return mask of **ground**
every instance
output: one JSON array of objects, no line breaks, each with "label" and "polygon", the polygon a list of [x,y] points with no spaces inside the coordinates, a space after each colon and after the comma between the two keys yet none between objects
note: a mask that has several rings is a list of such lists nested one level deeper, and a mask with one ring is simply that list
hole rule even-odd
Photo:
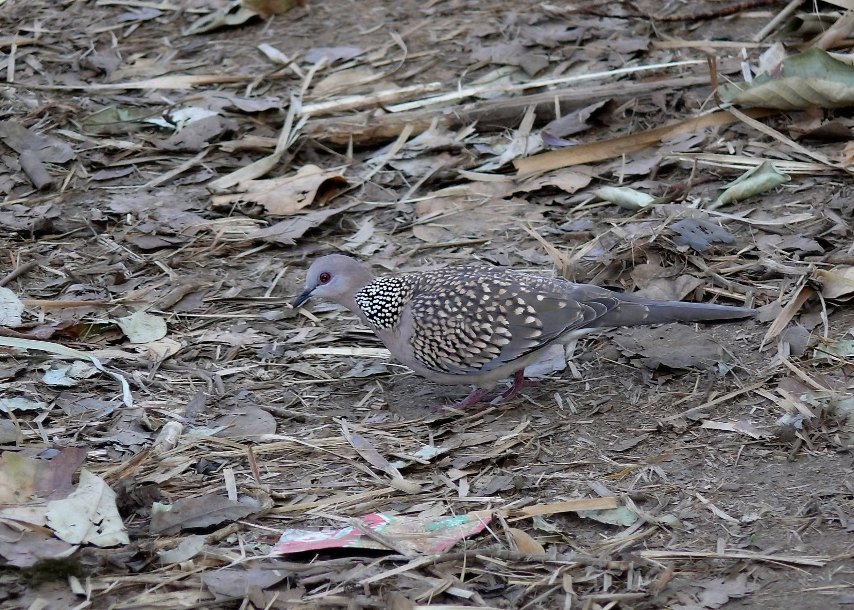
[{"label": "ground", "polygon": [[[851,122],[846,109],[792,109],[759,117],[774,133],[717,109],[712,84],[742,81],[741,59],[753,66],[769,43],[756,37],[786,3],[667,3],[561,4],[459,0],[266,2],[270,15],[202,31],[197,24],[224,2],[7,2],[0,3],[0,196],[0,321],[0,442],[0,608],[417,608],[828,608],[854,603],[854,495],[851,338],[852,192],[845,166]],[[334,250],[353,254],[379,274],[434,268],[478,260],[671,299],[710,301],[759,309],[756,320],[611,330],[557,350],[534,372],[540,380],[511,401],[460,412],[449,407],[472,388],[432,385],[394,362],[352,313],[319,301],[292,311],[311,259]],[[107,484],[96,496],[121,515],[115,538],[71,540],[49,507],[83,488],[84,470]],[[276,544],[283,531],[349,527],[381,550],[332,548],[291,553]],[[726,185],[762,160],[773,160],[789,177],[733,202],[713,203]],[[447,549],[436,550],[436,519],[453,515],[470,517]],[[624,186],[660,199],[622,204],[596,190]],[[519,164],[551,148],[579,156],[546,168]],[[643,140],[645,132],[703,115],[717,120]],[[391,517],[392,527],[372,533],[359,519],[374,512]],[[781,34],[791,54],[809,45],[812,33]],[[85,353],[66,361],[55,356],[62,345]],[[108,519],[98,512],[90,526],[103,534]],[[829,25],[838,17],[831,4],[819,6]],[[15,339],[48,342],[24,352]],[[576,79],[535,87],[537,79]]]}]

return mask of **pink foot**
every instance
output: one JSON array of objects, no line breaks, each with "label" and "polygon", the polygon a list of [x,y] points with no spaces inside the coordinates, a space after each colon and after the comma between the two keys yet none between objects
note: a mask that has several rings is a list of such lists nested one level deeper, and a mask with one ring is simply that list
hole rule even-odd
[{"label": "pink foot", "polygon": [[536,385],[537,381],[529,380],[524,378],[524,369],[515,372],[511,386],[501,394],[492,400],[490,404],[495,405],[514,397],[526,386]]},{"label": "pink foot", "polygon": [[468,409],[487,399],[489,394],[488,390],[481,388],[477,388],[472,393],[462,400],[451,405],[453,408],[463,410]]},{"label": "pink foot", "polygon": [[530,380],[524,378],[524,368],[514,374],[513,382],[509,388],[499,395],[490,400],[490,392],[482,388],[477,389],[464,399],[450,406],[452,408],[462,410],[468,409],[482,402],[489,401],[489,405],[496,405],[514,397],[525,387],[538,384],[536,381]]}]

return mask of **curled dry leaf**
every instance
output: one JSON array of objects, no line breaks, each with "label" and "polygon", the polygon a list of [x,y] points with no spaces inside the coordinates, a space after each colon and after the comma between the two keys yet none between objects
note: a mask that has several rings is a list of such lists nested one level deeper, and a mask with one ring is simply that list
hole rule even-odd
[{"label": "curled dry leaf", "polygon": [[731,183],[726,188],[708,209],[714,209],[733,202],[742,201],[754,195],[770,190],[790,181],[791,177],[778,171],[772,163],[765,161],[760,165],[751,169]]},{"label": "curled dry leaf", "polygon": [[657,199],[650,195],[634,189],[626,187],[613,187],[605,186],[596,190],[594,194],[601,199],[615,204],[627,210],[634,211],[644,208],[655,203]]},{"label": "curled dry leaf", "polygon": [[165,424],[152,445],[152,453],[156,455],[164,453],[173,449],[177,446],[180,436],[183,432],[183,424],[176,421],[170,421]]},{"label": "curled dry leaf", "polygon": [[542,128],[541,133],[543,141],[547,146],[556,147],[571,145],[573,143],[562,139],[567,136],[580,133],[590,128],[589,120],[592,115],[606,104],[609,100],[600,100],[592,104],[569,113],[559,118],[552,121]]},{"label": "curled dry leaf", "polygon": [[371,91],[378,80],[382,78],[382,74],[376,73],[367,66],[359,66],[353,68],[337,71],[317,82],[312,91],[313,95],[318,97],[344,93],[350,94],[367,93]]},{"label": "curled dry leaf", "polygon": [[275,585],[290,575],[287,570],[270,569],[254,567],[248,569],[238,568],[226,568],[204,572],[201,579],[203,584],[218,600],[229,599],[261,599],[260,603],[256,601],[255,606],[266,605],[262,596],[264,590]]},{"label": "curled dry leaf", "polygon": [[548,187],[554,187],[568,193],[574,193],[583,188],[589,185],[593,178],[593,171],[583,168],[577,168],[554,171],[546,174],[533,176],[531,178],[523,180],[520,184],[515,185],[513,192],[531,192]]},{"label": "curled dry leaf", "polygon": [[361,457],[373,467],[386,473],[390,478],[390,485],[405,493],[412,494],[418,493],[422,490],[420,485],[411,481],[406,480],[400,472],[377,451],[367,438],[350,432],[346,420],[341,420],[342,433],[344,437]]},{"label": "curled dry leaf", "polygon": [[70,365],[66,365],[54,364],[45,372],[42,378],[43,382],[50,386],[71,387],[77,385],[80,380],[90,378],[96,373],[97,369],[85,361],[81,360],[76,360]]}]

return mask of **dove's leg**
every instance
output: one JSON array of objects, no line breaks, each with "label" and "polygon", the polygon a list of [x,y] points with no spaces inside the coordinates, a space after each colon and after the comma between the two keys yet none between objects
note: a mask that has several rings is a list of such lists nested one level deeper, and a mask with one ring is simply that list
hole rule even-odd
[{"label": "dove's leg", "polygon": [[514,397],[526,386],[536,385],[536,381],[525,379],[524,374],[524,368],[515,373],[511,386],[501,394],[491,401],[493,405],[498,404]]},{"label": "dove's leg", "polygon": [[470,408],[482,402],[489,401],[491,405],[496,405],[501,403],[516,396],[520,390],[527,386],[536,385],[535,381],[529,380],[524,378],[524,368],[514,374],[513,382],[509,388],[499,395],[493,398],[488,390],[481,388],[475,389],[470,395],[458,402],[453,404],[453,408],[462,410]]},{"label": "dove's leg", "polygon": [[487,399],[490,391],[483,388],[476,388],[470,395],[458,402],[453,404],[453,408],[462,410],[467,409]]}]

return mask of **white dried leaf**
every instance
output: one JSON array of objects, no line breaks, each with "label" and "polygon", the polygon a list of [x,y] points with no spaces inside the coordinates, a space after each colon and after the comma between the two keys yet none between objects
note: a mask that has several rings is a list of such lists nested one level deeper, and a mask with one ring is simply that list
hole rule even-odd
[{"label": "white dried leaf", "polygon": [[115,494],[102,478],[82,468],[77,489],[65,498],[48,502],[46,514],[47,524],[56,534],[61,539],[72,544],[80,544],[85,543],[103,547],[129,544],[129,539],[116,506]]},{"label": "white dried leaf", "polygon": [[4,326],[12,328],[17,327],[22,325],[22,314],[24,310],[24,306],[16,294],[6,287],[0,287],[0,326]]},{"label": "white dried leaf", "polygon": [[142,311],[136,311],[132,315],[120,318],[116,322],[123,332],[132,343],[147,343],[160,340],[167,334],[167,326],[165,321],[161,318]]}]

